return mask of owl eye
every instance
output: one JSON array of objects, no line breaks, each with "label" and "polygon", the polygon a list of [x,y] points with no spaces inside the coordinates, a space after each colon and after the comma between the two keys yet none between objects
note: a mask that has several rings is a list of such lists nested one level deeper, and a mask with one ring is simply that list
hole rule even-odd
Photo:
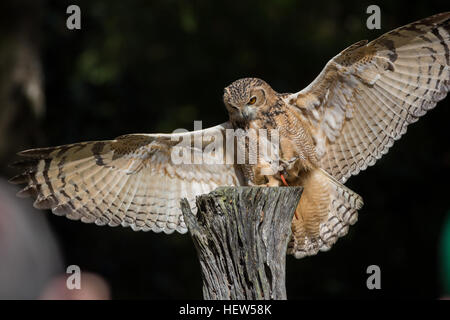
[{"label": "owl eye", "polygon": [[255,104],[256,100],[256,97],[253,97],[249,100],[248,105],[252,105]]}]

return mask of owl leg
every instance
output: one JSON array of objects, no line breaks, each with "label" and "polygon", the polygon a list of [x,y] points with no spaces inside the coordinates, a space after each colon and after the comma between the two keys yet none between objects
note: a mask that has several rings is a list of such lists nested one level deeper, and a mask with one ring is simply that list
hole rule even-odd
[{"label": "owl leg", "polygon": [[280,181],[273,176],[267,176],[268,182],[266,184],[267,187],[279,187],[281,185]]},{"label": "owl leg", "polygon": [[[257,184],[261,184],[266,186],[269,187],[276,187],[280,186],[280,182],[275,176],[277,173],[278,166],[274,166],[274,164],[267,161],[261,160],[259,164],[254,169],[255,182],[257,182]],[[262,182],[263,183],[258,183],[258,182]]]}]

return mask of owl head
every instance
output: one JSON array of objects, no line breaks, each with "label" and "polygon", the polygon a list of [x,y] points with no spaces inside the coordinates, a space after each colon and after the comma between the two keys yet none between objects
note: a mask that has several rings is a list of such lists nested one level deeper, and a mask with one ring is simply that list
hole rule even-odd
[{"label": "owl head", "polygon": [[266,109],[269,105],[270,97],[274,96],[274,90],[264,81],[257,78],[245,78],[235,81],[225,88],[223,97],[224,103],[227,109],[232,122],[247,123],[257,117],[258,113]]}]

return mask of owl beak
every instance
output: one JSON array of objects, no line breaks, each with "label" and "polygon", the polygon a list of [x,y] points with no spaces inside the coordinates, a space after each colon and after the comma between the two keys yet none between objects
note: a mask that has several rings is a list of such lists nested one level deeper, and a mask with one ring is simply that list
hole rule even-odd
[{"label": "owl beak", "polygon": [[252,120],[255,118],[256,112],[255,108],[247,105],[241,109],[241,114],[243,118],[243,119],[247,121]]}]

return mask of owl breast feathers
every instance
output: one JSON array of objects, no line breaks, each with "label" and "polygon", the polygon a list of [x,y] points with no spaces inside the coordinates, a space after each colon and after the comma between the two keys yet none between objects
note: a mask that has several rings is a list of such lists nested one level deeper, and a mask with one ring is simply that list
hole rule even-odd
[{"label": "owl breast feathers", "polygon": [[[292,224],[292,239],[287,252],[299,258],[329,249],[357,219],[357,211],[362,207],[362,198],[342,184],[350,177],[376,163],[406,131],[409,124],[415,122],[447,95],[450,80],[449,55],[450,32],[449,27],[450,12],[435,15],[388,32],[372,42],[362,41],[355,43],[330,60],[315,80],[303,90],[292,94],[278,94],[263,80],[251,78],[238,80],[225,89],[224,102],[230,117],[229,121],[209,129],[173,134],[130,134],[112,140],[78,143],[56,147],[27,150],[19,153],[24,159],[17,164],[25,171],[9,181],[26,185],[17,195],[35,197],[34,207],[42,209],[50,209],[56,214],[98,225],[129,226],[136,230],[171,233],[175,230],[182,233],[187,231],[180,208],[180,199],[187,198],[195,211],[195,196],[213,191],[217,186],[236,186],[252,184],[280,185],[281,174],[286,174],[287,183],[305,187]],[[271,165],[271,160],[259,158],[257,164],[226,162],[225,158],[235,159],[224,143],[217,143],[211,148],[213,141],[227,141],[226,132],[231,130],[270,129],[279,132],[279,171],[261,179],[255,178],[263,167]],[[203,163],[188,162],[175,163],[173,157],[179,150],[181,140],[191,141],[181,149],[191,159],[201,155]]]}]

